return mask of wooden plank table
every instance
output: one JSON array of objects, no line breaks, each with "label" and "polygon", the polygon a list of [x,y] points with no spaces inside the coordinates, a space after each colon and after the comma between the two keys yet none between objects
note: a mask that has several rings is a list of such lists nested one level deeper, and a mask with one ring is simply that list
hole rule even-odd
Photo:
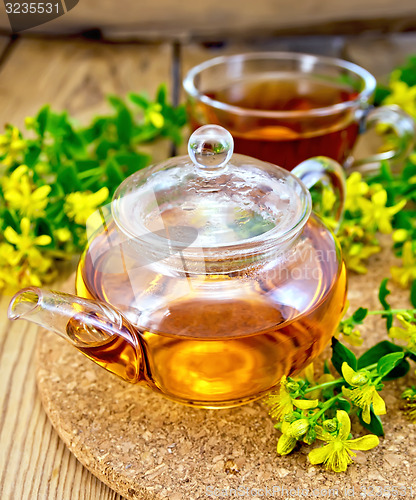
[{"label": "wooden plank table", "polygon": [[[151,95],[160,82],[171,82],[173,58],[172,48],[167,44],[142,45],[133,43],[117,44],[72,40],[64,41],[20,38],[12,42],[6,37],[0,38],[0,127],[9,122],[21,126],[26,116],[32,115],[47,101],[56,109],[68,109],[78,120],[85,120],[92,115],[104,111],[104,96],[109,93],[124,94],[129,91],[147,90]],[[30,324],[9,323],[5,314],[9,297],[3,297],[0,302],[0,443],[0,499],[6,500],[122,500],[122,498],[90,474],[71,454],[56,434],[42,409],[35,385],[34,354],[36,327]],[[193,45],[182,48],[180,61],[184,71],[199,61],[230,50],[235,52],[234,47],[214,51]],[[157,157],[166,157],[169,150],[164,146],[158,148]]]}]

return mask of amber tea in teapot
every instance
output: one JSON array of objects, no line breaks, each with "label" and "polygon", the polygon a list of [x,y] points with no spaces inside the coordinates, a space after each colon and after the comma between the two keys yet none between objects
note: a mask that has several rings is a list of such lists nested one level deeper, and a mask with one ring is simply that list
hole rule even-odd
[{"label": "amber tea in teapot", "polygon": [[[31,288],[16,295],[9,308],[9,317],[28,319],[53,329],[99,365],[133,383],[144,383],[168,398],[187,404],[215,408],[233,406],[257,399],[276,386],[283,375],[296,374],[318,355],[329,341],[339,321],[346,294],[346,274],[339,246],[333,234],[311,210],[311,198],[308,189],[295,175],[273,165],[240,155],[232,155],[232,136],[219,126],[206,126],[194,133],[189,142],[190,158],[180,157],[136,173],[120,185],[111,204],[111,214],[104,209],[95,220],[92,236],[78,266],[76,282],[77,297]],[[341,167],[330,159],[316,158],[302,163],[294,172],[310,185],[323,175],[338,189],[342,209],[343,176]]]},{"label": "amber tea in teapot", "polygon": [[[266,271],[272,278],[260,278],[252,287],[251,293],[234,299],[222,297],[220,286],[216,297],[197,292],[206,283],[206,279],[193,280],[191,293],[185,299],[173,300],[166,296],[166,313],[156,322],[152,330],[140,330],[143,348],[151,360],[147,375],[161,392],[184,402],[203,399],[203,406],[217,406],[219,400],[237,402],[244,401],[248,395],[258,393],[277,384],[282,375],[294,375],[319,354],[330,339],[339,320],[344,301],[346,286],[345,268],[339,268],[337,261],[337,249],[330,231],[323,232],[321,225],[312,217],[304,229],[304,234],[311,246],[308,251],[317,250],[323,256],[329,255],[329,263],[316,260],[317,268],[309,268],[310,274],[319,277],[300,280],[295,267],[287,273],[282,271],[277,263],[276,268]],[[83,352],[102,365],[113,364],[113,371],[128,370],[124,360],[135,363],[130,342],[119,338],[110,338],[108,342],[95,347],[82,348]],[[298,309],[268,299],[267,295],[280,286],[289,294],[295,293],[300,285],[305,295],[310,295],[310,300]],[[91,297],[87,283],[93,283],[97,278],[91,264],[84,262],[78,272],[77,291],[81,296]],[[111,296],[122,296],[128,287],[121,276],[110,285],[103,283],[97,295],[102,301],[106,295],[106,286],[111,286]],[[244,282],[244,276],[235,278]],[[164,288],[163,277],[159,287]]]}]

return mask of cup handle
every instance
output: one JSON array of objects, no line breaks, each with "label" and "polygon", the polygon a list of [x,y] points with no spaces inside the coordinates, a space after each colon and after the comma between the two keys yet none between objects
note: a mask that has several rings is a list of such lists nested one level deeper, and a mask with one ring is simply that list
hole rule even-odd
[{"label": "cup handle", "polygon": [[316,183],[320,181],[325,185],[330,186],[333,190],[338,199],[338,203],[333,216],[336,222],[335,233],[338,229],[343,217],[346,192],[346,179],[344,170],[339,163],[334,160],[324,156],[317,156],[304,161],[295,167],[291,172],[295,175],[305,184],[308,189],[312,188]]},{"label": "cup handle", "polygon": [[377,154],[361,159],[354,159],[347,168],[355,171],[359,171],[366,174],[370,173],[374,173],[378,171],[382,160],[391,160],[398,161],[404,159],[410,152],[415,144],[416,130],[415,123],[412,117],[396,105],[388,105],[372,109],[363,117],[363,127],[365,131],[375,127],[380,124],[389,125],[393,130],[398,139],[397,144],[397,148]]}]

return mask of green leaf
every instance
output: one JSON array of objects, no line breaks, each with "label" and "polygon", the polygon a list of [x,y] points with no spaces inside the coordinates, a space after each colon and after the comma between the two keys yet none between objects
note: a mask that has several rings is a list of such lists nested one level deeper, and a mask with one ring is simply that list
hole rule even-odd
[{"label": "green leaf", "polygon": [[39,135],[42,137],[44,136],[46,130],[50,109],[49,105],[46,105],[40,109],[36,118],[37,122],[37,127]]},{"label": "green leaf", "polygon": [[3,227],[6,228],[7,226],[11,226],[14,229],[18,231],[20,230],[20,218],[16,213],[14,210],[10,210],[6,208],[2,209]]},{"label": "green leaf", "polygon": [[412,282],[410,296],[410,300],[413,307],[416,308],[416,280]]},{"label": "green leaf", "polygon": [[[392,293],[387,289],[388,278],[385,278],[381,283],[378,296],[380,302],[383,308],[387,311],[391,309],[391,307],[386,300],[386,297]],[[382,317],[386,319],[386,327],[389,331],[393,323],[393,317],[390,313],[389,315],[382,315]]]},{"label": "green leaf", "polygon": [[370,365],[377,363],[384,356],[391,353],[403,352],[403,348],[389,341],[385,340],[378,343],[369,349],[363,354],[358,358],[357,365],[358,369],[362,369]]},{"label": "green leaf", "polygon": [[108,155],[112,152],[116,153],[119,147],[119,143],[114,141],[109,141],[106,139],[102,139],[98,144],[95,152],[98,159],[101,160],[105,160]]},{"label": "green leaf", "polygon": [[111,158],[107,161],[106,166],[106,172],[109,186],[113,186],[114,188],[120,184],[124,179],[123,173],[122,172],[119,166],[115,160]]},{"label": "green leaf", "polygon": [[410,365],[408,361],[406,359],[402,359],[384,378],[383,376],[383,381],[388,381],[393,380],[404,377],[410,370]]},{"label": "green leaf", "polygon": [[387,160],[385,160],[380,162],[380,175],[383,181],[391,182],[394,178],[391,171],[390,164]]},{"label": "green leaf", "polygon": [[351,403],[347,400],[341,397],[337,399],[335,405],[336,409],[343,410],[347,412],[348,413],[350,413],[351,409]]},{"label": "green leaf", "polygon": [[94,169],[98,167],[99,167],[99,162],[95,160],[87,159],[83,160],[76,160],[74,163],[78,172],[82,172]]},{"label": "green leaf", "polygon": [[132,93],[131,92],[128,96],[129,100],[136,105],[143,109],[147,109],[148,108],[150,103],[148,98],[142,94]]},{"label": "green leaf", "polygon": [[396,366],[404,357],[404,352],[395,352],[393,353],[387,354],[380,358],[377,364],[377,369],[379,376],[383,377],[390,373]]},{"label": "green leaf", "polygon": [[56,137],[63,137],[67,132],[67,125],[69,125],[68,118],[66,113],[55,113],[50,110],[48,118],[46,129],[49,133]]},{"label": "green leaf", "polygon": [[124,175],[126,177],[145,167],[150,163],[151,159],[149,155],[142,153],[133,153],[131,154],[117,153],[114,157],[115,160],[121,168]]},{"label": "green leaf", "polygon": [[368,313],[368,309],[366,308],[360,307],[353,313],[352,317],[353,319],[356,324],[361,324],[363,320],[364,320]]},{"label": "green leaf", "polygon": [[342,375],[342,371],[341,368],[344,361],[348,363],[348,364],[353,370],[357,370],[357,360],[355,355],[351,351],[335,338],[332,338],[332,355],[331,360],[333,365],[338,373]]},{"label": "green leaf", "polygon": [[24,164],[28,166],[30,168],[32,168],[37,161],[41,152],[41,149],[38,144],[30,144],[25,153]]},{"label": "green leaf", "polygon": [[65,127],[66,130],[62,146],[68,157],[77,156],[84,156],[86,152],[84,142],[81,136],[77,134],[69,125]]},{"label": "green leaf", "polygon": [[116,122],[117,132],[119,139],[122,143],[129,144],[132,134],[133,126],[133,120],[131,114],[127,108],[123,107],[118,111]]},{"label": "green leaf", "polygon": [[166,84],[162,84],[158,87],[156,95],[156,101],[160,104],[165,104],[167,100],[167,91]]},{"label": "green leaf", "polygon": [[362,418],[362,410],[359,410],[357,414],[360,421],[361,425],[372,433],[378,436],[384,436],[384,431],[382,422],[379,416],[375,415],[372,408],[370,408],[370,413],[371,419],[369,424],[366,423]]},{"label": "green leaf", "polygon": [[57,175],[57,181],[62,187],[66,193],[82,190],[82,187],[78,178],[76,168],[72,163],[67,165],[62,165],[59,169]]},{"label": "green leaf", "polygon": [[91,143],[101,137],[104,133],[109,124],[112,123],[113,118],[101,117],[97,117],[90,126],[80,130],[78,133],[83,139],[87,143]]},{"label": "green leaf", "polygon": [[377,105],[381,105],[383,100],[388,96],[391,92],[388,87],[377,85],[374,97],[374,103]]},{"label": "green leaf", "polygon": [[109,95],[107,98],[109,103],[117,110],[118,110],[125,107],[125,103],[124,102],[120,97],[113,95]]}]

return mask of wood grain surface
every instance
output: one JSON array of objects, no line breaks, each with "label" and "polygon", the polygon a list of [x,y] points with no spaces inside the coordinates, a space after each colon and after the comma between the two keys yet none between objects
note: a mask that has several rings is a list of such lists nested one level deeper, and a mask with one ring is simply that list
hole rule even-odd
[{"label": "wood grain surface", "polygon": [[171,47],[167,44],[116,44],[77,40],[68,41],[60,40],[27,39],[23,38],[17,40],[0,70],[0,125],[7,121],[22,126],[25,117],[35,114],[43,104],[49,103],[57,110],[66,110],[78,120],[83,122],[95,114],[104,112],[109,110],[105,98],[109,93],[124,96],[130,91],[154,93],[158,84],[163,82],[170,83],[171,65]]},{"label": "wood grain surface", "polygon": [[[385,20],[384,26],[390,28],[396,18],[402,23],[395,23],[399,28],[405,26],[408,18],[415,19],[416,9],[414,0],[402,0],[396,3],[389,0],[351,0],[347,2],[336,0],[298,0],[295,10],[292,0],[258,0],[254,1],[242,0],[213,0],[201,2],[190,0],[159,0],[151,2],[138,2],[134,0],[81,0],[76,7],[62,17],[42,25],[31,31],[54,33],[78,33],[83,30],[98,28],[104,30],[108,35],[153,37],[166,38],[201,36],[227,37],[231,35],[243,36],[249,32],[256,32],[260,35],[291,29],[299,28],[298,32],[310,30],[315,26],[330,25],[339,22],[344,22],[344,29],[354,29],[354,25],[363,31],[371,20]],[[11,29],[3,8],[0,12],[0,27]],[[361,20],[361,24],[352,22]]]}]

